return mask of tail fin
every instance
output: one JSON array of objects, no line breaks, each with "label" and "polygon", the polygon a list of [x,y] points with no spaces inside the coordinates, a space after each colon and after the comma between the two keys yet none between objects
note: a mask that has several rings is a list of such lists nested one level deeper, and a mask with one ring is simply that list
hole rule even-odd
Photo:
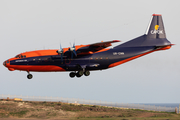
[{"label": "tail fin", "polygon": [[151,20],[151,21],[147,29],[146,36],[147,34],[147,38],[151,39],[155,38],[153,39],[160,38],[166,38],[166,36],[163,22],[162,17],[160,14],[153,14]]},{"label": "tail fin", "polygon": [[125,43],[118,46],[116,47],[131,47],[148,46],[155,46],[155,47],[171,45],[171,43],[166,39],[166,35],[163,23],[162,16],[158,14],[153,14],[149,25],[147,30],[145,34],[141,36],[131,40]]}]

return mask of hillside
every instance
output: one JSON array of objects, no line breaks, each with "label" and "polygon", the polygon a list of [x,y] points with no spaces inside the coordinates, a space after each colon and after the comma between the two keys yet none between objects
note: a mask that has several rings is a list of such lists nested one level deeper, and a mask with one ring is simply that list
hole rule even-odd
[{"label": "hillside", "polygon": [[0,101],[0,118],[28,118],[49,119],[98,119],[105,118],[110,119],[108,118],[115,119],[132,119],[136,118],[143,119],[143,118],[150,119],[169,119],[171,118],[176,119],[180,119],[180,114],[171,113],[163,112],[157,112],[141,110],[124,109],[114,108],[104,107],[100,106],[82,105],[69,104],[60,102],[40,102],[22,101],[16,102],[18,101]]}]

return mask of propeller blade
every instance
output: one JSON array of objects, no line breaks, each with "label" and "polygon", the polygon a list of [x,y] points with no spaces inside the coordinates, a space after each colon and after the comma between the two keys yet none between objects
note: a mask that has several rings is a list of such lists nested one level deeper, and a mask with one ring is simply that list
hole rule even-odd
[{"label": "propeller blade", "polygon": [[60,49],[62,49],[61,44],[60,45]]},{"label": "propeller blade", "polygon": [[62,54],[64,50],[63,49],[61,46],[61,43],[60,45],[60,49],[56,51],[57,53]]},{"label": "propeller blade", "polygon": [[57,53],[61,55],[61,62],[63,62],[63,54],[64,50],[61,45],[60,43],[60,48],[61,49],[57,50]]},{"label": "propeller blade", "polygon": [[71,52],[71,59],[73,59],[73,52]]},{"label": "propeller blade", "polygon": [[61,62],[63,62],[63,52],[61,55]]},{"label": "propeller blade", "polygon": [[73,50],[74,55],[77,56],[77,54],[75,50]]},{"label": "propeller blade", "polygon": [[76,57],[77,55],[75,46],[75,42],[74,41],[72,48],[71,46],[69,50],[71,51],[71,59],[73,59],[73,53]]},{"label": "propeller blade", "polygon": [[73,52],[76,57],[77,55],[75,45],[75,41],[73,44],[74,51],[73,49]]}]

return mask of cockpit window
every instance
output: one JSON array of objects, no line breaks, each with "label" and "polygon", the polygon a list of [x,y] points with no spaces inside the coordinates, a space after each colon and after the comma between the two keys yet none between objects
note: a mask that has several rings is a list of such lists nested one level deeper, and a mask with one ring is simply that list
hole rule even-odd
[{"label": "cockpit window", "polygon": [[24,55],[20,54],[20,55],[15,56],[15,58],[26,58],[26,55]]},{"label": "cockpit window", "polygon": [[16,58],[20,58],[20,56],[18,55],[16,56],[14,57]]}]

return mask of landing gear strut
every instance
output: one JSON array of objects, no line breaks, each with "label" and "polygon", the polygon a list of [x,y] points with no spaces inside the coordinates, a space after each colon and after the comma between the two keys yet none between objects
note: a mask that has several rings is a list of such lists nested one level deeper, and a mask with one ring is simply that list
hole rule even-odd
[{"label": "landing gear strut", "polygon": [[72,78],[76,77],[75,76],[79,78],[80,77],[84,74],[85,76],[89,76],[90,74],[90,72],[89,71],[85,71],[81,70],[79,71],[76,73],[77,72],[72,72],[68,75]]},{"label": "landing gear strut", "polygon": [[34,78],[33,77],[33,75],[28,72],[27,78],[30,79]]}]

